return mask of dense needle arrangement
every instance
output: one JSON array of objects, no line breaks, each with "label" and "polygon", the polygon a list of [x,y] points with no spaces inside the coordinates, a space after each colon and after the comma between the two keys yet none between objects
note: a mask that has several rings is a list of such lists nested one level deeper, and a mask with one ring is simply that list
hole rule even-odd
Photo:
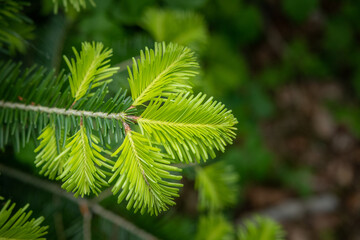
[{"label": "dense needle arrangement", "polygon": [[132,67],[128,68],[131,97],[127,97],[126,92],[119,88],[115,95],[110,93],[108,87],[112,77],[119,69],[110,65],[112,50],[104,48],[103,43],[90,43],[84,42],[80,51],[73,49],[75,58],[63,57],[70,71],[63,70],[57,75],[40,67],[33,67],[23,71],[20,64],[9,61],[0,63],[0,143],[1,149],[11,140],[17,150],[32,138],[38,141],[36,165],[45,176],[62,181],[64,189],[74,192],[75,196],[98,194],[104,186],[113,185],[113,193],[118,195],[119,202],[125,199],[128,203],[127,207],[143,213],[158,214],[175,204],[174,199],[178,194],[182,170],[171,164],[180,162],[189,163],[205,161],[210,157],[215,157],[216,150],[224,151],[225,146],[231,143],[235,136],[235,125],[237,121],[232,114],[224,105],[201,93],[193,95],[191,91],[191,80],[197,73],[199,67],[194,54],[189,48],[174,44],[156,43],[153,49],[146,49],[140,52],[140,59],[133,59]]}]

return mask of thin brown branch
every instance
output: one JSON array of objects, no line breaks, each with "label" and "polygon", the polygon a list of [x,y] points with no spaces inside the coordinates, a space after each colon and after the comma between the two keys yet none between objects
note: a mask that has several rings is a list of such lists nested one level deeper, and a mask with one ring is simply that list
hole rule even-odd
[{"label": "thin brown branch", "polygon": [[157,239],[156,237],[150,234],[139,228],[130,222],[119,216],[97,204],[93,204],[91,207],[94,213],[95,213],[115,224],[122,227],[130,232],[134,233],[142,239],[149,240],[153,240]]},{"label": "thin brown branch", "polygon": [[80,206],[80,210],[83,216],[83,234],[84,240],[91,240],[91,228],[92,214],[89,208],[88,202],[83,200]]},{"label": "thin brown branch", "polygon": [[55,225],[55,229],[56,235],[58,240],[66,240],[66,236],[64,228],[63,219],[62,213],[57,209],[60,207],[61,201],[59,196],[54,194],[53,195],[53,203],[55,206],[56,211],[55,211],[53,216]]},{"label": "thin brown branch", "polygon": [[91,201],[95,203],[99,203],[105,199],[111,196],[113,196],[112,189],[111,187],[110,187],[106,189],[100,193],[97,197],[92,199]]},{"label": "thin brown branch", "polygon": [[27,111],[31,111],[44,113],[60,115],[69,116],[73,116],[82,117],[80,116],[96,118],[112,119],[116,120],[125,121],[125,115],[127,115],[123,112],[117,113],[111,113],[109,114],[105,112],[95,112],[80,110],[76,110],[63,108],[49,107],[38,105],[27,105],[22,103],[12,102],[7,102],[0,100],[0,108],[9,109],[17,109]]},{"label": "thin brown branch", "polygon": [[[63,197],[81,206],[87,205],[88,209],[95,213],[99,216],[128,231],[142,239],[147,240],[153,240],[157,238],[149,233],[138,227],[124,218],[104,208],[98,204],[86,199],[74,198],[73,195],[61,189],[59,185],[33,176],[13,168],[0,164],[0,170],[1,174],[5,175],[12,178],[20,181],[56,195]],[[85,220],[89,222],[89,219]]]},{"label": "thin brown branch", "polygon": [[29,184],[38,188],[65,198],[69,200],[78,204],[79,204],[79,200],[73,197],[72,194],[68,193],[65,191],[61,189],[59,185],[54,183],[50,183],[49,181],[43,180],[26,173],[20,171],[16,169],[0,164],[0,173],[2,174],[18,180],[27,184]]}]

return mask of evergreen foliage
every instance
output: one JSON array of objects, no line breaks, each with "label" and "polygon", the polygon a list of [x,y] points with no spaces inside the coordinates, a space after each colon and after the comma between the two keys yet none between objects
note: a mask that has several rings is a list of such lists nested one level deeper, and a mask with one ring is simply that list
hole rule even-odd
[{"label": "evergreen foliage", "polygon": [[[191,49],[174,44],[156,43],[154,50],[146,48],[129,70],[129,81],[133,98],[126,97],[126,91],[118,90],[115,96],[109,96],[108,85],[118,68],[110,66],[111,49],[104,49],[103,43],[83,43],[80,53],[73,47],[75,58],[64,58],[70,72],[62,70],[58,75],[41,67],[34,66],[24,70],[20,64],[13,61],[0,62],[0,149],[11,141],[17,150],[32,138],[39,141],[35,163],[45,177],[64,181],[62,187],[78,196],[98,194],[103,186],[114,183],[113,194],[119,194],[118,201],[128,200],[128,209],[157,215],[172,206],[182,184],[177,183],[182,177],[171,172],[182,172],[176,167],[170,165],[175,161],[188,163],[205,161],[210,157],[214,158],[217,150],[224,151],[226,145],[231,143],[235,137],[235,125],[237,121],[224,105],[203,94],[191,95],[191,80],[197,73],[198,64]],[[197,239],[233,239],[233,227],[221,214],[213,214],[234,203],[237,195],[237,175],[226,165],[220,162],[203,168],[197,167],[196,187],[199,191],[199,209],[210,209],[210,215],[200,217]],[[206,43],[207,33],[204,19],[196,13],[170,10],[153,9],[147,11],[140,25],[158,41],[167,41],[189,46],[192,50],[199,50]],[[0,51],[7,54],[25,50],[27,40],[32,37],[31,21],[20,12],[25,4],[12,0],[0,0]],[[41,218],[25,222],[31,215],[25,211],[27,206],[10,218],[13,207],[8,202],[0,213],[0,223],[7,222],[0,229],[0,239],[2,230],[16,239],[40,239],[47,227],[40,227]],[[247,221],[238,233],[239,239],[259,239],[263,240],[284,239],[281,227],[269,219],[259,217],[254,221]],[[87,0],[53,0],[57,13],[59,4],[64,5],[66,12],[70,4],[77,12],[86,7]],[[241,19],[240,24],[251,34],[248,22]],[[122,143],[113,154],[106,149],[114,150],[117,143]],[[237,62],[225,54],[227,62]],[[219,76],[230,70],[219,69]],[[248,11],[247,17],[255,16],[253,11]],[[6,230],[11,221],[17,222]],[[215,62],[223,62],[216,55]],[[93,0],[89,0],[91,5],[95,5]],[[116,156],[117,162],[110,160]],[[166,153],[161,152],[164,147]]]},{"label": "evergreen foliage", "polygon": [[281,225],[269,218],[265,217],[256,216],[254,219],[245,221],[243,226],[240,226],[237,235],[239,240],[284,240],[285,238],[285,234],[283,230]]},{"label": "evergreen foliage", "polygon": [[140,52],[140,57],[137,61],[133,58],[132,72],[128,66],[129,75],[128,79],[132,94],[133,106],[137,106],[158,97],[167,97],[173,94],[191,90],[190,82],[190,78],[198,73],[194,70],[199,67],[193,52],[188,48],[175,44],[171,43],[167,45],[164,43],[155,43],[154,51],[147,48],[143,51]]},{"label": "evergreen foliage", "polygon": [[242,225],[239,225],[236,232],[233,227],[231,223],[227,221],[223,215],[219,214],[210,213],[210,214],[201,216],[198,224],[198,228],[195,240],[196,239],[228,240],[238,239],[239,240],[285,240],[285,234],[282,226],[273,220],[267,217],[259,216],[249,219],[245,220]]},{"label": "evergreen foliage", "polygon": [[95,2],[92,0],[53,0],[54,6],[54,12],[57,13],[58,11],[59,6],[61,3],[64,7],[66,12],[67,10],[68,12],[68,5],[71,4],[71,5],[76,11],[80,11],[83,7],[85,10],[87,1],[89,1],[92,6],[95,6]]},{"label": "evergreen foliage", "polygon": [[198,189],[199,195],[199,206],[200,210],[204,210],[208,209],[211,211],[216,211],[221,210],[236,203],[238,196],[238,176],[234,170],[231,165],[227,165],[223,162],[219,162],[202,168],[197,166],[196,171],[195,188]]},{"label": "evergreen foliage", "polygon": [[23,53],[25,51],[26,47],[27,40],[33,38],[33,28],[32,21],[28,18],[22,13],[24,7],[28,5],[27,3],[21,1],[9,0],[0,0],[0,51],[2,51],[9,54],[13,54],[18,51]]},{"label": "evergreen foliage", "polygon": [[233,234],[234,230],[232,225],[228,222],[226,220],[221,214],[212,214],[208,215],[205,215],[201,216],[198,225],[198,230],[195,239],[197,240],[201,240],[205,239],[208,240],[229,240],[233,239]]},{"label": "evergreen foliage", "polygon": [[233,126],[238,122],[227,108],[222,103],[214,101],[210,98],[205,101],[206,95],[200,93],[195,96],[188,93],[184,93],[169,97],[164,103],[163,99],[159,98],[151,102],[141,116],[137,121],[139,124],[144,134],[150,137],[155,141],[162,144],[173,159],[177,159],[183,162],[200,162],[200,159],[207,160],[210,154],[212,158],[216,157],[214,149],[224,151],[226,143],[231,143],[235,135],[234,131],[237,129]]},{"label": "evergreen foliage", "polygon": [[15,207],[15,203],[11,204],[9,199],[2,208],[0,212],[0,239],[7,240],[44,240],[43,236],[47,233],[48,226],[40,226],[44,220],[43,216],[36,219],[34,218],[30,219],[33,211],[26,211],[29,206],[28,204],[18,210],[17,212],[13,213]]},{"label": "evergreen foliage", "polygon": [[[112,50],[104,48],[101,43],[83,43],[80,53],[74,48],[75,59],[64,58],[71,72],[68,76],[63,69],[57,77],[53,72],[35,66],[23,71],[21,65],[11,61],[0,63],[0,80],[3,87],[0,91],[0,147],[4,148],[11,136],[17,150],[32,138],[41,140],[39,147],[34,151],[38,153],[35,164],[41,168],[40,173],[52,179],[60,179],[64,182],[62,187],[76,196],[82,196],[99,193],[102,187],[114,181],[114,195],[121,191],[117,201],[128,200],[128,208],[156,215],[173,205],[181,184],[173,181],[180,180],[181,176],[171,174],[180,170],[169,163],[180,161],[188,163],[215,156],[215,150],[224,151],[225,145],[235,137],[234,126],[237,122],[233,115],[220,103],[209,99],[205,101],[206,95],[200,94],[194,96],[190,94],[190,78],[197,73],[198,64],[192,51],[188,48],[174,44],[156,43],[154,50],[141,51],[140,58],[129,71],[129,80],[133,101],[120,89],[114,97],[108,97],[108,84],[118,69],[110,66],[109,59],[112,54]],[[121,153],[115,164],[107,155],[117,142],[123,143],[111,156]],[[142,134],[135,131],[135,124],[140,126]],[[160,153],[163,146],[170,154]]]},{"label": "evergreen foliage", "polygon": [[90,43],[86,42],[82,44],[82,48],[80,53],[80,55],[74,47],[73,50],[75,55],[75,59],[69,60],[65,55],[64,58],[71,73],[71,76],[69,77],[69,81],[73,98],[77,101],[85,95],[87,91],[93,88],[98,87],[107,82],[110,82],[109,78],[120,68],[110,68],[109,59],[112,55],[112,49],[104,49],[103,43]]},{"label": "evergreen foliage", "polygon": [[[43,130],[42,134],[38,137],[39,141],[41,139],[39,146],[35,149],[35,153],[39,152],[36,157],[35,163],[37,167],[43,166],[42,167],[39,173],[49,177],[49,179],[55,179],[56,177],[61,175],[64,169],[64,163],[66,162],[70,148],[66,148],[59,144],[59,151],[58,148],[58,142],[56,139],[55,126],[47,125]],[[64,133],[65,132],[61,131],[60,142],[63,142],[64,137]]]},{"label": "evergreen foliage", "polygon": [[185,11],[165,9],[149,8],[145,13],[141,21],[141,26],[150,33],[155,40],[160,42],[161,41],[172,42],[187,46],[194,50],[201,50],[207,42],[208,34],[206,24],[203,17],[195,12]]},{"label": "evergreen foliage", "polygon": [[[23,71],[20,64],[9,61],[7,62],[0,62],[0,79],[1,83],[0,94],[1,97],[0,102],[0,147],[2,150],[11,138],[17,151],[29,141],[31,137],[36,137],[50,121],[56,125],[57,139],[59,139],[61,126],[60,116],[64,116],[56,111],[67,108],[71,105],[71,100],[69,94],[69,89],[63,86],[67,79],[62,71],[58,76],[54,76],[54,71],[48,71],[41,67],[34,66]],[[54,120],[58,117],[58,121]],[[37,105],[41,102],[42,105]]]},{"label": "evergreen foliage", "polygon": [[180,171],[180,169],[169,165],[170,161],[166,159],[166,156],[160,152],[160,149],[152,146],[148,139],[139,133],[129,130],[123,143],[114,153],[113,155],[121,153],[116,163],[113,168],[115,172],[110,180],[110,183],[113,179],[118,178],[112,191],[116,194],[121,188],[122,191],[118,198],[119,203],[125,198],[130,201],[127,206],[129,210],[132,206],[136,211],[140,210],[143,214],[147,210],[149,213],[158,215],[158,213],[168,209],[167,205],[171,206],[175,204],[173,198],[178,196],[179,187],[183,184],[173,182],[170,180],[180,180],[182,176],[173,175],[168,171]]},{"label": "evergreen foliage", "polygon": [[91,135],[91,141],[87,136],[85,127],[80,122],[80,129],[72,138],[68,140],[70,142],[66,145],[66,149],[60,155],[68,154],[68,158],[64,164],[64,169],[59,178],[64,181],[63,187],[68,191],[72,191],[75,192],[75,196],[81,195],[82,197],[92,192],[96,194],[100,191],[101,186],[107,186],[106,177],[106,173],[99,167],[104,166],[111,169],[112,162],[100,154],[105,150],[97,145],[99,141],[94,135]]}]

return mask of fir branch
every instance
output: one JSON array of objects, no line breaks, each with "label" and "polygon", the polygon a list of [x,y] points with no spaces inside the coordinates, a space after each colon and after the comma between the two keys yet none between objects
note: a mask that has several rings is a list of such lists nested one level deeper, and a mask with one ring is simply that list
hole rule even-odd
[{"label": "fir branch", "polygon": [[[37,137],[35,131],[41,133],[42,129],[46,127],[50,123],[55,125],[57,146],[60,142],[65,146],[65,139],[60,140],[60,131],[66,131],[66,136],[69,131],[72,130],[78,129],[80,120],[82,117],[84,120],[84,124],[88,129],[88,135],[90,136],[92,131],[96,130],[101,141],[101,144],[104,145],[104,138],[108,138],[108,142],[111,132],[115,137],[115,142],[118,142],[122,140],[124,135],[122,125],[126,121],[131,121],[132,117],[125,112],[116,113],[106,112],[97,112],[60,108],[29,105],[21,103],[5,102],[0,100],[0,148],[3,148],[8,142],[10,137],[12,137],[18,152],[20,149],[20,144],[25,145],[25,143],[29,141],[31,136]],[[118,104],[116,99],[112,99],[99,107],[116,110],[130,106],[131,102],[125,104]]]},{"label": "fir branch", "polygon": [[111,68],[109,63],[110,61],[109,59],[112,55],[112,49],[104,49],[103,43],[94,43],[83,42],[80,53],[74,48],[73,49],[75,55],[75,59],[70,60],[64,55],[64,59],[67,64],[72,75],[69,77],[69,81],[73,98],[77,101],[84,96],[87,92],[89,88],[94,88],[100,86],[106,82],[112,81],[108,79],[119,69],[116,67]]},{"label": "fir branch", "polygon": [[20,110],[38,112],[43,113],[60,115],[67,116],[88,117],[95,118],[112,119],[116,120],[125,121],[128,117],[125,112],[115,113],[95,112],[79,110],[51,107],[47,107],[39,105],[28,105],[21,103],[11,102],[7,102],[0,100],[0,108],[16,109]]},{"label": "fir branch", "polygon": [[170,162],[162,157],[163,155],[158,148],[153,147],[145,137],[139,133],[128,130],[126,137],[122,145],[114,152],[113,156],[121,153],[113,168],[114,173],[108,182],[111,182],[118,177],[112,190],[114,195],[122,189],[122,191],[118,197],[119,204],[124,199],[128,200],[127,209],[134,208],[135,212],[139,210],[143,213],[146,211],[152,214],[158,215],[159,213],[168,209],[168,205],[171,206],[176,203],[172,199],[178,195],[178,188],[183,185],[168,180],[180,180],[182,176],[173,175],[168,171],[182,171],[175,167],[169,166]]},{"label": "fir branch", "polygon": [[32,39],[34,36],[33,32],[34,28],[32,21],[27,17],[23,13],[24,7],[28,5],[28,3],[22,1],[10,0],[0,0],[0,49],[12,55],[17,51],[23,53],[26,51],[27,40]]},{"label": "fir branch", "polygon": [[67,190],[75,192],[75,197],[87,195],[91,192],[98,194],[102,186],[106,186],[107,182],[105,180],[106,176],[105,171],[99,167],[105,166],[110,169],[113,164],[113,162],[101,155],[104,150],[97,145],[98,141],[95,136],[92,135],[92,146],[90,147],[89,139],[88,139],[85,127],[81,125],[79,130],[72,138],[66,146],[66,149],[69,149],[69,158],[64,164],[64,168],[63,173],[58,177],[64,181],[63,187]]},{"label": "fir branch", "polygon": [[[168,155],[161,152],[153,143],[164,146],[172,158],[188,163],[215,156],[215,149],[224,151],[224,146],[233,141],[236,119],[222,104],[210,99],[204,101],[206,96],[201,94],[193,96],[183,92],[191,90],[188,79],[196,74],[195,69],[198,65],[190,49],[171,44],[159,43],[155,44],[155,51],[146,49],[145,53],[141,52],[140,60],[134,64],[129,79],[134,102],[120,89],[113,98],[107,98],[108,90],[106,82],[117,71],[109,65],[110,50],[103,50],[102,44],[83,43],[80,54],[74,49],[75,59],[69,60],[65,58],[72,74],[68,84],[66,75],[62,72],[58,77],[42,68],[35,67],[21,71],[19,64],[0,62],[0,84],[5,87],[0,90],[0,148],[8,142],[9,135],[13,137],[16,148],[28,141],[30,136],[36,137],[36,131],[40,133],[41,144],[38,149],[37,165],[42,167],[42,172],[52,178],[56,177],[64,182],[63,186],[66,190],[75,192],[75,196],[93,193],[97,194],[102,186],[107,185],[105,167],[114,171],[108,183],[116,180],[112,190],[115,195],[121,190],[117,201],[125,199],[128,203],[127,207],[143,213],[158,214],[175,204],[174,199],[182,185],[176,182],[182,178],[170,172],[182,170],[170,165],[171,161]],[[123,143],[112,155],[120,154],[115,164],[103,156],[105,146],[113,146],[113,139]],[[151,101],[139,118],[136,106],[143,105]],[[132,131],[132,124],[137,124],[145,135]],[[93,93],[95,87],[100,87]]]},{"label": "fir branch", "polygon": [[56,195],[64,198],[79,205],[80,206],[85,203],[88,205],[91,210],[99,216],[107,220],[115,225],[120,227],[126,230],[134,235],[139,237],[140,239],[153,240],[157,239],[157,238],[144,230],[138,227],[131,222],[124,218],[114,213],[91,201],[84,199],[75,198],[70,194],[62,189],[57,184],[41,179],[29,174],[20,171],[11,167],[0,164],[0,171],[2,174],[31,186]]},{"label": "fir branch", "polygon": [[208,215],[203,215],[200,217],[196,235],[195,239],[198,240],[204,240],[202,239],[211,240],[228,240],[233,239],[233,234],[234,230],[232,225],[227,221],[223,215],[219,214],[210,214]]},{"label": "fir branch", "polygon": [[238,175],[231,166],[232,165],[227,165],[223,162],[219,162],[202,168],[200,167],[196,167],[196,172],[195,187],[199,192],[199,196],[198,205],[201,211],[207,209],[213,211],[223,210],[225,207],[230,206],[236,203],[238,196],[239,189],[238,182]]},{"label": "fir branch", "polygon": [[215,154],[214,149],[224,151],[226,144],[231,143],[235,135],[234,131],[237,129],[233,126],[238,122],[228,109],[221,103],[214,101],[210,98],[205,101],[206,95],[200,94],[195,96],[188,94],[180,94],[176,96],[172,96],[164,102],[160,99],[152,101],[142,114],[137,120],[142,132],[156,142],[163,144],[165,148],[172,157],[181,161],[190,162],[194,162],[194,158],[198,163],[202,158],[204,161],[210,157],[214,158]]},{"label": "fir branch", "polygon": [[[59,6],[59,2],[60,2],[64,5],[65,11],[68,11],[68,8],[69,2],[73,8],[77,11],[79,12],[82,8],[86,9],[86,4],[87,0],[53,0],[54,6],[54,12],[57,13],[58,11]],[[95,6],[95,2],[92,0],[88,0],[92,6]]]},{"label": "fir branch", "polygon": [[[39,146],[33,151],[39,152],[36,157],[35,163],[36,167],[42,166],[41,172],[39,173],[49,177],[49,179],[54,179],[63,173],[64,165],[68,158],[68,155],[70,148],[65,148],[61,145],[59,143],[56,138],[55,126],[48,125],[48,126],[44,128],[42,133],[38,139],[42,139]],[[64,131],[61,131],[60,142],[66,141],[66,137],[64,135]]]},{"label": "fir branch", "polygon": [[145,52],[141,51],[139,60],[133,59],[132,72],[128,66],[129,75],[128,79],[134,101],[133,106],[140,105],[154,98],[161,96],[165,97],[172,93],[177,93],[191,90],[190,82],[189,79],[197,74],[196,68],[198,68],[198,64],[195,59],[194,54],[189,48],[183,47],[176,44],[155,43],[155,50],[150,50],[146,47]]},{"label": "fir branch", "polygon": [[41,226],[42,222],[45,221],[43,217],[29,219],[32,215],[32,211],[25,212],[29,208],[29,203],[15,213],[13,215],[13,211],[15,208],[15,203],[11,204],[9,199],[2,208],[0,212],[0,239],[9,240],[13,239],[30,240],[46,240],[42,237],[47,233],[48,226]]},{"label": "fir branch", "polygon": [[0,60],[0,82],[1,86],[0,91],[0,100],[4,102],[23,103],[27,105],[34,105],[41,104],[42,106],[64,108],[68,108],[73,101],[70,94],[67,77],[62,70],[56,77],[54,70],[48,70],[43,67],[39,67],[35,65],[29,68],[24,69],[20,68],[22,64],[11,61],[4,62]]},{"label": "fir branch", "polygon": [[239,240],[284,240],[285,238],[285,234],[283,229],[281,225],[273,220],[269,218],[265,217],[257,216],[253,219],[244,221],[243,225],[239,227],[237,235]]},{"label": "fir branch", "polygon": [[145,12],[140,25],[151,34],[154,39],[159,42],[163,41],[168,42],[172,42],[177,43],[184,46],[187,46],[194,50],[199,50],[206,44],[208,36],[207,28],[203,16],[191,11],[185,11],[168,9],[149,8]]},{"label": "fir branch", "polygon": [[74,104],[66,76],[63,71],[57,76],[54,75],[54,71],[48,71],[43,68],[35,66],[21,71],[21,65],[10,61],[6,62],[0,62],[0,83],[2,87],[0,89],[0,148],[3,148],[11,138],[15,144],[16,150],[19,151],[20,145],[24,145],[31,137],[36,138],[41,133],[42,129],[50,123],[55,125],[57,142],[62,128],[67,134],[70,129],[73,134],[78,128],[78,124],[82,116],[84,119],[84,125],[87,127],[89,135],[94,129],[98,132],[102,145],[106,137],[109,142],[109,132],[114,133],[116,142],[123,140],[122,121],[129,121],[126,115],[134,113],[134,109],[128,110],[132,102],[130,97],[126,97],[126,91],[119,90],[115,96],[104,100],[108,92],[106,84],[99,88],[93,93],[87,93],[86,98],[82,98]]}]

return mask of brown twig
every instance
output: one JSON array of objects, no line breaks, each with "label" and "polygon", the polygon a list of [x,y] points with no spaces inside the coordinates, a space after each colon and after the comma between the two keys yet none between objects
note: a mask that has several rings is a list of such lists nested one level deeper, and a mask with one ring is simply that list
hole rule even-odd
[{"label": "brown twig", "polygon": [[91,240],[91,226],[92,214],[89,208],[87,201],[82,201],[81,205],[79,206],[80,208],[80,210],[83,216],[83,232],[84,240]]},{"label": "brown twig", "polygon": [[56,235],[58,240],[66,240],[66,235],[64,229],[63,219],[62,214],[58,209],[61,201],[59,196],[54,194],[53,197],[53,203],[55,206],[56,210],[53,215],[55,224],[55,229]]},{"label": "brown twig", "polygon": [[131,131],[131,129],[129,125],[130,124],[128,124],[124,121],[123,120],[123,125],[126,133],[129,133],[127,132]]},{"label": "brown twig", "polygon": [[[96,203],[92,201],[85,199],[78,198],[74,198],[73,195],[61,189],[59,185],[33,176],[29,174],[25,173],[13,168],[0,164],[0,172],[7,176],[38,188],[51,193],[65,198],[83,207],[85,203],[88,209],[99,216],[128,231],[137,236],[141,239],[148,240],[152,240],[157,239],[156,237],[147,232],[120,216],[115,214]],[[89,219],[85,220],[85,221],[89,221]]]},{"label": "brown twig", "polygon": [[97,197],[92,199],[91,201],[95,203],[99,203],[105,199],[113,195],[112,190],[112,188],[110,187],[106,189],[100,193]]}]

